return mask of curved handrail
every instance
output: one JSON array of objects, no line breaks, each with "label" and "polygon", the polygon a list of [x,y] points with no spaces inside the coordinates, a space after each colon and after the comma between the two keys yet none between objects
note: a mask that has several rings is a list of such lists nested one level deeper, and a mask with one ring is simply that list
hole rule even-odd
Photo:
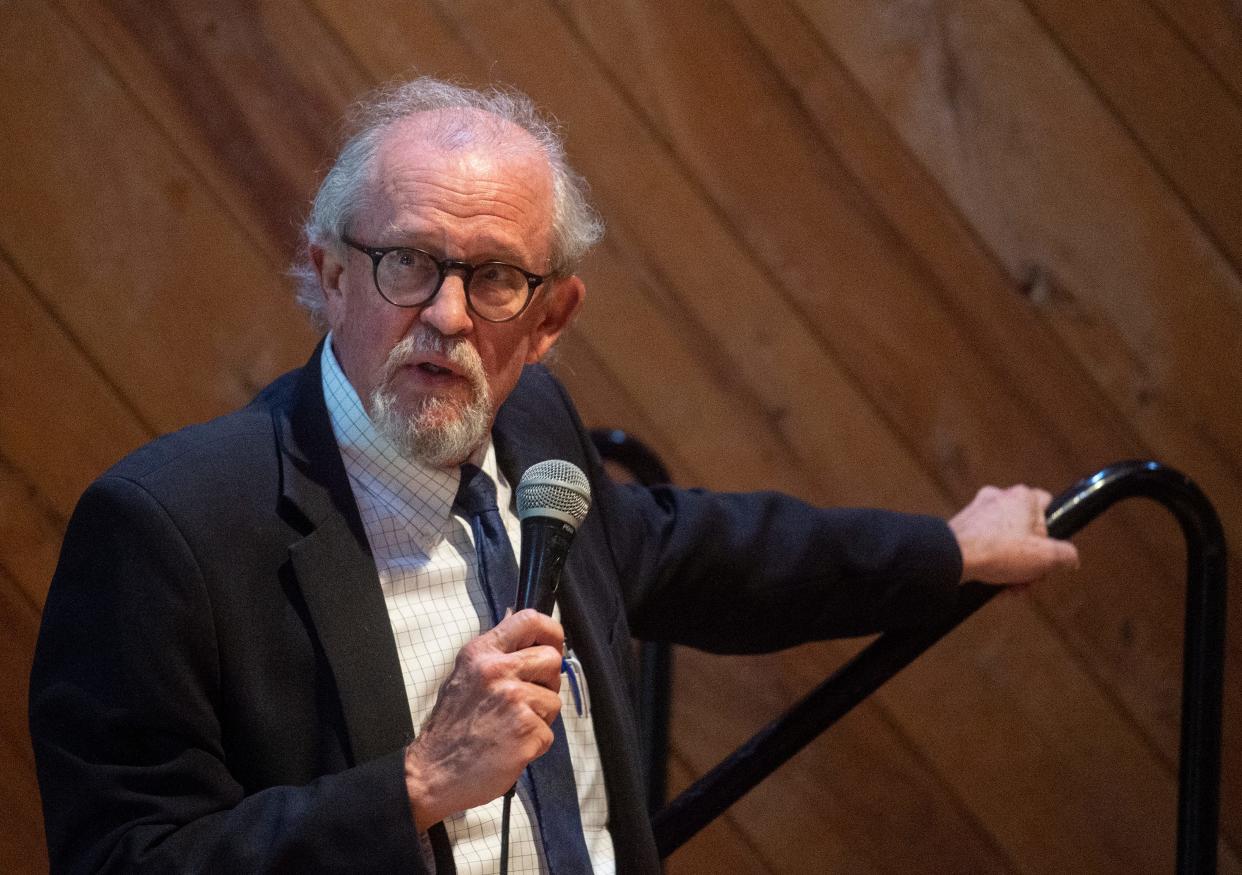
[{"label": "curved handrail", "polygon": [[[1186,476],[1155,461],[1131,461],[1114,464],[1079,482],[1054,500],[1047,513],[1048,533],[1057,538],[1068,538],[1121,499],[1144,495],[1169,509],[1180,524],[1187,546],[1187,578],[1178,810],[1177,873],[1215,872],[1219,807],[1221,707],[1225,626],[1226,552],[1223,530],[1215,511],[1198,487]],[[928,626],[883,634],[800,701],[692,785],[652,819],[660,857],[667,856],[876,689],[991,599],[1002,588],[967,582],[952,613]]]}]

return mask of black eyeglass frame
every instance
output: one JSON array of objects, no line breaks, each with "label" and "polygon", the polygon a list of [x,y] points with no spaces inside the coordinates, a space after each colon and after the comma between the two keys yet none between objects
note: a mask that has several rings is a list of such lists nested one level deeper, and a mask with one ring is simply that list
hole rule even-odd
[{"label": "black eyeglass frame", "polygon": [[[453,259],[439,259],[427,251],[408,246],[373,247],[364,245],[344,235],[340,238],[347,245],[369,256],[373,265],[373,283],[378,293],[391,305],[405,308],[420,307],[429,304],[438,294],[450,270],[460,270],[468,308],[474,314],[485,321],[496,324],[511,321],[522,315],[531,303],[536,289],[550,278],[552,274],[539,275],[507,262],[492,260],[475,264]],[[411,251],[426,256],[436,266],[439,277],[430,294],[418,303],[402,304],[394,301],[382,290],[378,276],[379,264],[387,254],[396,251]],[[526,298],[516,313],[501,319],[492,318],[482,313],[474,306],[470,292],[470,284],[476,270],[494,265],[515,269],[526,279],[528,286]]]}]

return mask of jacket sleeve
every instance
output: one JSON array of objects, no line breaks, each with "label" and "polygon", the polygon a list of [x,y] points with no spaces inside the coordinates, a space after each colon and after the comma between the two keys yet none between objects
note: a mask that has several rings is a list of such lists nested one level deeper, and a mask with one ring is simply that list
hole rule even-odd
[{"label": "jacket sleeve", "polygon": [[925,623],[954,604],[962,566],[957,542],[943,519],[868,509],[821,509],[778,493],[725,494],[668,487],[645,488],[625,485],[612,487],[612,544],[626,593],[627,614],[637,637],[673,641],[720,653],[772,651],[812,640],[868,634]]},{"label": "jacket sleeve", "polygon": [[44,613],[30,685],[30,719],[53,872],[224,871],[421,871],[421,854],[405,791],[401,751],[300,786],[277,786],[251,792],[232,775],[217,706],[222,681],[209,595],[192,551],[164,509],[137,483],[116,476],[102,478],[85,493],[70,523]]},{"label": "jacket sleeve", "polygon": [[610,479],[563,386],[549,378],[575,430],[592,484],[594,515],[598,513],[623,593],[631,631],[639,638],[685,644],[717,653],[769,652],[813,640],[868,634],[922,624],[955,604],[963,564],[957,541],[943,518],[870,509],[820,508],[776,492],[732,493],[615,483]]}]

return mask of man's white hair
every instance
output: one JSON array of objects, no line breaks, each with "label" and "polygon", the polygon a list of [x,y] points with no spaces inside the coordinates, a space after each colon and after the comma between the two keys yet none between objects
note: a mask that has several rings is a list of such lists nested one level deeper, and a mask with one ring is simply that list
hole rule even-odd
[{"label": "man's white hair", "polygon": [[[303,230],[303,251],[291,272],[297,283],[297,301],[307,309],[317,327],[325,327],[325,299],[310,257],[310,247],[341,249],[350,222],[364,205],[372,166],[388,127],[421,112],[450,109],[473,109],[526,131],[546,158],[551,172],[553,201],[550,270],[555,276],[571,276],[584,256],[603,236],[603,222],[588,200],[586,181],[569,166],[561,137],[554,123],[541,115],[531,99],[517,90],[492,86],[485,89],[475,89],[428,77],[381,88],[359,103],[348,118],[352,131],[318,190]],[[446,116],[441,136],[449,146],[481,133],[483,127],[462,117]]]}]

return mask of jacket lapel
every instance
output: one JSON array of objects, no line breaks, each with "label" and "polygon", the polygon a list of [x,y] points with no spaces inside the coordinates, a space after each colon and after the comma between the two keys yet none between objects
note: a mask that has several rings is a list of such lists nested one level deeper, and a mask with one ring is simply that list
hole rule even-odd
[{"label": "jacket lapel", "polygon": [[[586,672],[609,805],[609,827],[621,869],[656,869],[658,864],[646,810],[645,793],[637,752],[640,748],[632,710],[628,634],[616,588],[615,571],[602,523],[601,513],[589,513],[570,550],[557,600],[566,632]],[[558,385],[542,367],[531,367],[500,410],[493,431],[498,463],[511,483],[517,484],[528,466],[550,458],[559,458],[579,466],[590,476],[598,467],[589,463],[581,426]]]},{"label": "jacket lapel", "polygon": [[321,343],[293,386],[288,405],[274,412],[281,455],[282,497],[298,513],[304,536],[290,545],[290,563],[336,685],[354,762],[363,763],[399,749],[411,740],[413,732],[401,669],[376,569],[332,430],[323,397],[320,364]]}]

